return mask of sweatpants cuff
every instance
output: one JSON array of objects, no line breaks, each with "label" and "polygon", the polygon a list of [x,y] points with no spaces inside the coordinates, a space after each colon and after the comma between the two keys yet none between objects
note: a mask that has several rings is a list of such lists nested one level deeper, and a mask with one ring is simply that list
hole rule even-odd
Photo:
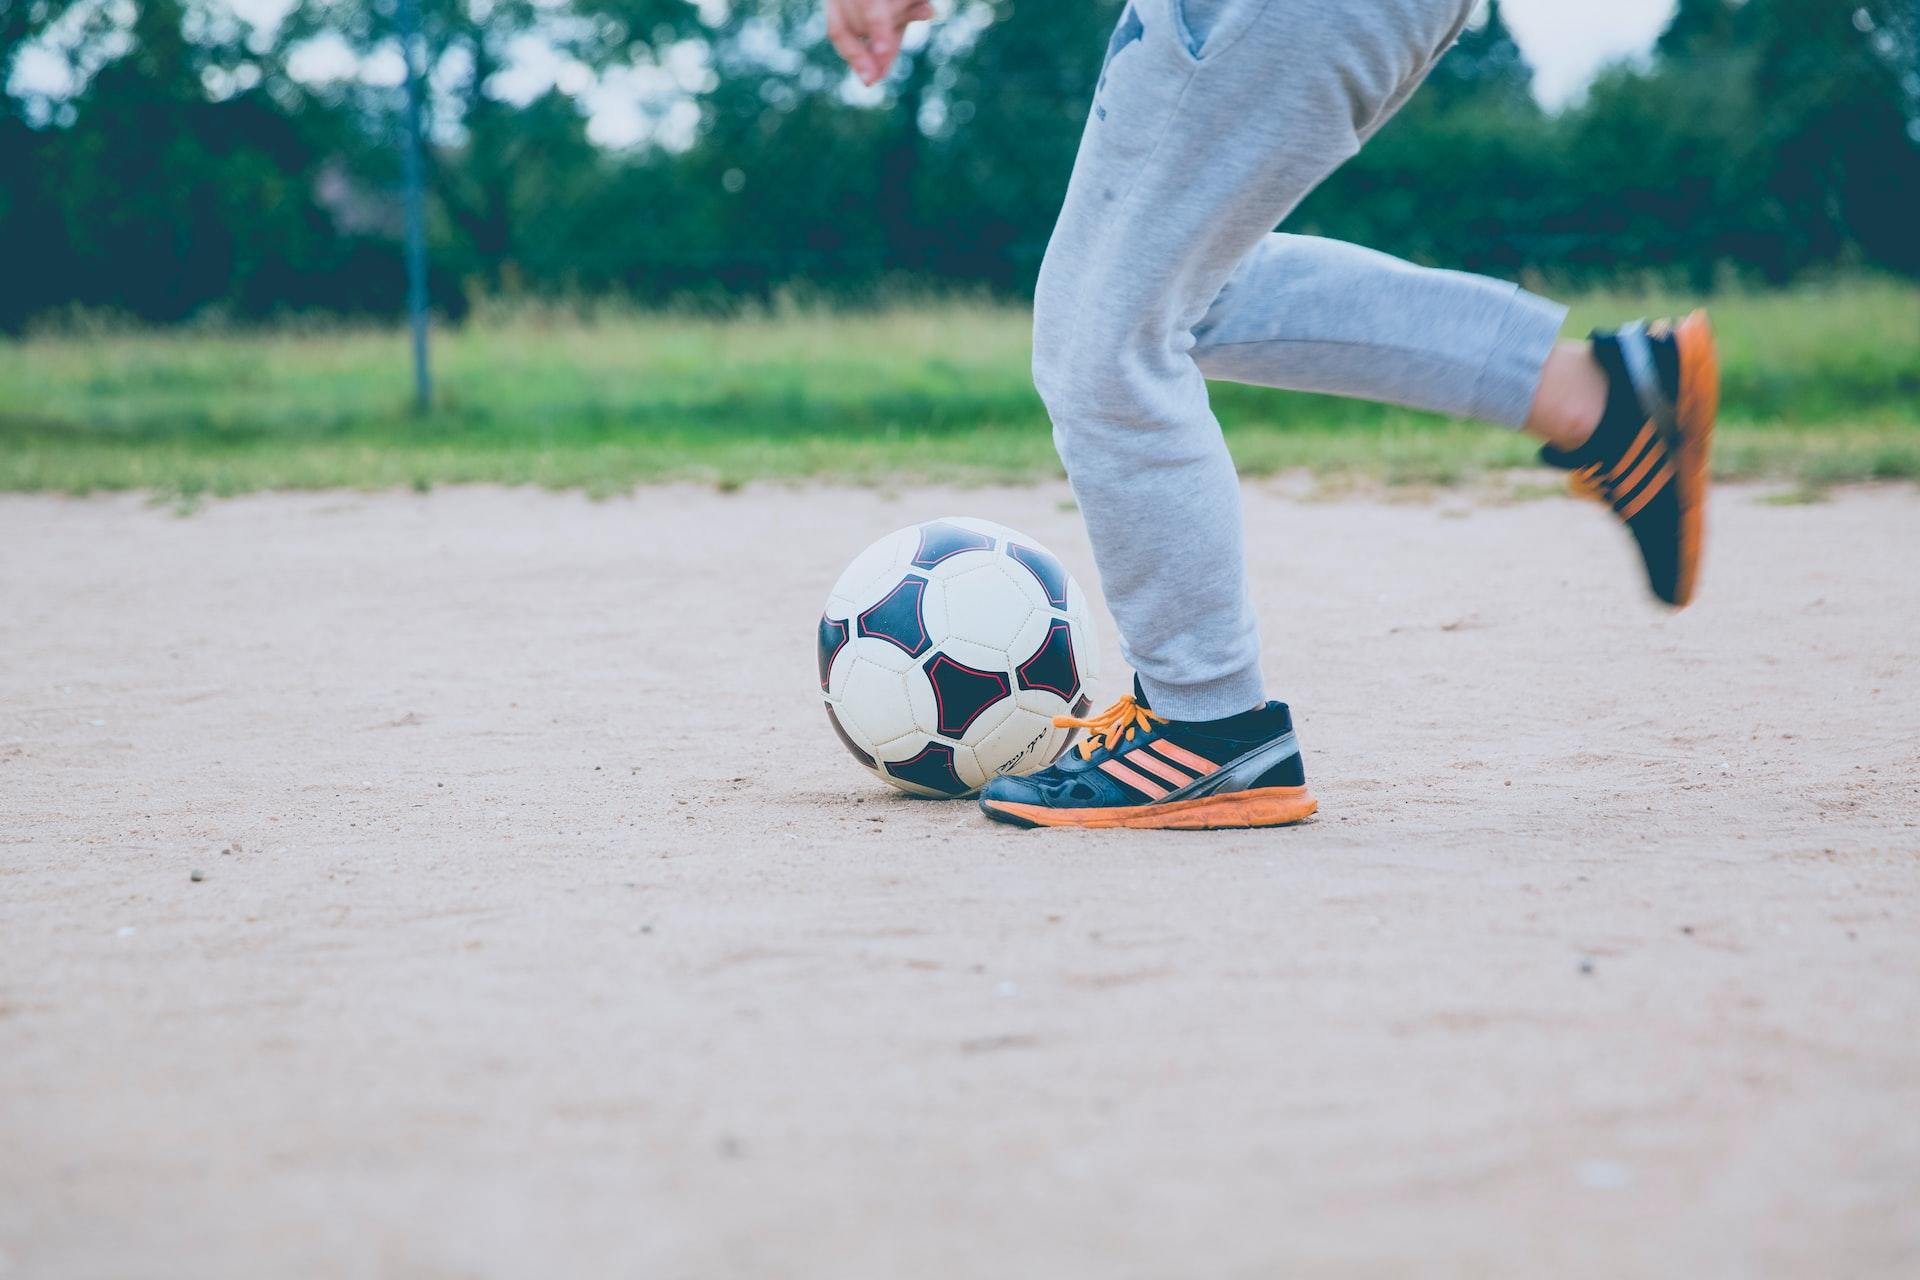
[{"label": "sweatpants cuff", "polygon": [[1140,674],[1140,682],[1154,714],[1176,720],[1212,720],[1238,714],[1264,705],[1266,700],[1264,681],[1259,668],[1255,666],[1227,677],[1200,684],[1167,685]]},{"label": "sweatpants cuff", "polygon": [[1474,389],[1470,417],[1517,428],[1524,423],[1539,385],[1545,363],[1559,337],[1568,308],[1516,288]]}]

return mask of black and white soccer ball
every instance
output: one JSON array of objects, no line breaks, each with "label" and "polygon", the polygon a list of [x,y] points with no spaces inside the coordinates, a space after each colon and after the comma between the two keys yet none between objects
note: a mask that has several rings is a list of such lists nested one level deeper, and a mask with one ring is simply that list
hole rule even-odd
[{"label": "black and white soccer ball", "polygon": [[912,794],[950,797],[970,794],[998,775],[1030,773],[1054,761],[1068,745],[1072,731],[1054,727],[1053,716],[1086,712],[1085,686],[1097,675],[1098,647],[1086,596],[1059,559],[1036,540],[990,521],[961,517],[945,517],[889,533],[855,558],[833,589],[818,628],[819,683],[834,730],[855,758],[882,780]]}]

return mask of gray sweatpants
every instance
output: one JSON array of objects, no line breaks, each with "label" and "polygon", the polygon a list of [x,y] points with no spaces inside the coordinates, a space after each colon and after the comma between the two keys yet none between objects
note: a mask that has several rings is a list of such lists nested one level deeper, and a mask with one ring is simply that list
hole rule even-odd
[{"label": "gray sweatpants", "polygon": [[1273,233],[1272,228],[1393,114],[1461,31],[1474,0],[1134,0],[1116,30],[1036,292],[1034,374],[1086,524],[1124,651],[1156,710],[1179,719],[1209,719],[1244,711],[1264,701],[1258,633],[1246,583],[1237,475],[1207,400],[1206,377],[1387,401],[1517,426],[1524,419],[1565,311],[1503,282],[1420,267],[1338,241]]}]

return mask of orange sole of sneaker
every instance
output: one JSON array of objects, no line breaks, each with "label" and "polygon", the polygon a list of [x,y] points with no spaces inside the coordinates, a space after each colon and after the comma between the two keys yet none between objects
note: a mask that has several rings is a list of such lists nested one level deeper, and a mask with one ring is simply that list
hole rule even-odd
[{"label": "orange sole of sneaker", "polygon": [[1719,372],[1716,340],[1705,310],[1698,310],[1689,315],[1674,332],[1680,360],[1680,391],[1676,412],[1680,435],[1676,478],[1680,485],[1681,523],[1678,568],[1673,607],[1681,608],[1692,602],[1704,543],[1705,510],[1709,486],[1711,445],[1719,407]]},{"label": "orange sole of sneaker", "polygon": [[1204,830],[1280,826],[1300,822],[1317,811],[1317,802],[1304,786],[1263,788],[1158,805],[1068,810],[1014,803],[982,801],[983,807],[1029,825],[1047,827]]}]

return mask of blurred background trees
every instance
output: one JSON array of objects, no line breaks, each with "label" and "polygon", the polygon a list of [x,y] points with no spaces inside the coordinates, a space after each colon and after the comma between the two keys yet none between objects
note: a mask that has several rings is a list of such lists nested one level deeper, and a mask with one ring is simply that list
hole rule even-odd
[{"label": "blurred background trees", "polygon": [[[422,0],[430,84],[430,233],[435,307],[456,315],[478,295],[756,298],[789,284],[857,292],[895,275],[1018,293],[1030,286],[1062,193],[1117,3],[965,0],[922,40],[880,92],[855,90],[825,44],[812,0]],[[1920,273],[1920,5],[1911,0],[1682,0],[1648,59],[1607,70],[1577,104],[1550,114],[1532,96],[1531,71],[1493,2],[1406,110],[1292,217],[1287,228],[1347,238],[1434,264],[1579,281],[1650,269],[1703,288],[1727,271],[1774,281],[1841,265]],[[391,316],[401,305],[397,145],[399,69],[391,0],[300,0],[272,10],[215,0],[0,0],[0,328],[73,304],[160,322],[311,310]]]}]

